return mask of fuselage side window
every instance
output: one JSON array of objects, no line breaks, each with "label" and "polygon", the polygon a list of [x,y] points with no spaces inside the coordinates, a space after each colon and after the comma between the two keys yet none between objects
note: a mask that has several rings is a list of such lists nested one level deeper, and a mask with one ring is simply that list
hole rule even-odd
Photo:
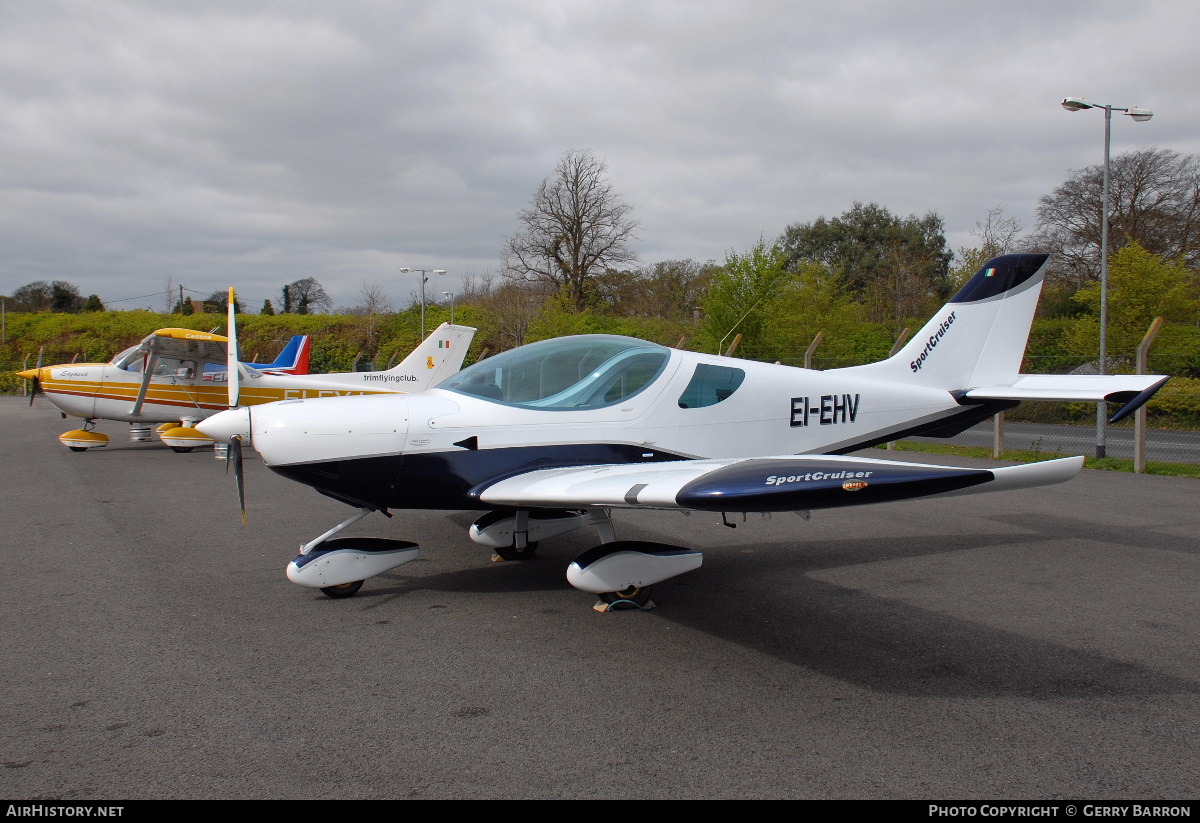
[{"label": "fuselage side window", "polygon": [[742,385],[745,375],[743,370],[731,367],[700,364],[678,401],[680,408],[701,408],[718,404],[731,396]]}]

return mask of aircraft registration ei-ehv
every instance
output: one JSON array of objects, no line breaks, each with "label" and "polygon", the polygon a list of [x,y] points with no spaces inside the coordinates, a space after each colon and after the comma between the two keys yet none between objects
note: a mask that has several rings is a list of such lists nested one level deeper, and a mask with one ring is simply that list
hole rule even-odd
[{"label": "aircraft registration ei-ehv", "polygon": [[1168,380],[1164,375],[1024,375],[1019,370],[1049,258],[1043,254],[1012,254],[990,260],[895,356],[872,364],[820,371],[678,350],[628,337],[601,335],[566,337],[528,344],[476,363],[423,392],[388,396],[292,400],[221,412],[197,426],[217,441],[229,441],[245,515],[241,447],[250,443],[271,470],[358,509],[354,515],[305,545],[287,568],[288,579],[336,598],[351,596],[366,579],[418,557],[416,543],[380,538],[330,538],[371,512],[395,509],[484,510],[469,535],[507,559],[528,557],[540,541],[591,524],[600,544],[570,562],[566,577],[573,586],[600,596],[596,609],[647,607],[652,585],[701,566],[701,552],[681,546],[615,539],[612,510],[644,509],[730,513],[795,511],[805,517],[817,509],[1040,486],[1067,481],[1082,469],[1082,456],[990,469],[950,467],[845,456],[849,452],[909,435],[950,436],[1024,400],[1118,402],[1114,422],[1134,412]]},{"label": "aircraft registration ei-ehv", "polygon": [[93,429],[97,419],[128,421],[133,441],[150,440],[150,424],[161,423],[160,436],[175,451],[188,452],[213,442],[194,427],[198,421],[237,405],[247,406],[294,398],[422,391],[460,368],[476,329],[443,323],[398,364],[387,371],[308,374],[308,337],[294,338],[275,363],[258,366],[238,361],[234,288],[229,291],[228,336],[180,328],[159,329],[105,363],[75,363],[39,367],[18,372],[64,414],[85,419],[85,427],[60,434],[59,441],[75,452],[108,445],[108,436]]}]

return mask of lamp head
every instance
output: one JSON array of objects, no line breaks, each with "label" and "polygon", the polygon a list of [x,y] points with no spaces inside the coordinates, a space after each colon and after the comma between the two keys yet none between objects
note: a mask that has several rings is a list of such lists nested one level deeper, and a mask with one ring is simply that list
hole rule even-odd
[{"label": "lamp head", "polygon": [[1152,111],[1135,107],[1130,107],[1126,113],[1134,120],[1138,122],[1144,122],[1150,120],[1153,115]]},{"label": "lamp head", "polygon": [[1064,98],[1061,104],[1064,109],[1074,112],[1092,108],[1095,106],[1082,98],[1072,97]]}]

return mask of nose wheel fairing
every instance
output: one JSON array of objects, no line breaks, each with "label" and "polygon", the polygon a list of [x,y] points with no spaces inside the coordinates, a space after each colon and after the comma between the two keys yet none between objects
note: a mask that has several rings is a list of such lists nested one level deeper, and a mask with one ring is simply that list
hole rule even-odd
[{"label": "nose wheel fairing", "polygon": [[300,554],[287,565],[287,576],[290,581],[309,588],[332,589],[337,593],[325,592],[332,597],[347,596],[343,591],[352,594],[358,590],[339,589],[385,572],[416,559],[420,553],[419,545],[411,542],[378,538],[361,537],[357,538],[338,538],[325,541],[306,555]]}]

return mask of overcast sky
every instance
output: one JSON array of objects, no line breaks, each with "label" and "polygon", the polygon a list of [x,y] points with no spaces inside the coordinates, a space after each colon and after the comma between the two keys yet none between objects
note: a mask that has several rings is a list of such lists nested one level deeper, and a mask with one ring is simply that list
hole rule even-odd
[{"label": "overcast sky", "polygon": [[975,244],[970,232],[997,205],[1031,227],[1037,202],[1075,170],[1103,161],[1103,112],[1066,113],[1058,104],[1065,95],[1155,111],[1149,123],[1114,114],[1113,153],[1154,146],[1200,154],[1200,3],[1190,0],[812,2],[643,0],[255,2],[251,0],[3,0],[0,11],[0,294],[35,280],[64,279],[120,308],[163,307],[163,297],[115,302],[164,290],[168,280],[205,294],[234,285],[251,311],[293,279],[317,277],[338,306],[354,305],[364,282],[379,282],[402,307],[418,287],[418,275],[399,273],[402,266],[448,269],[428,294],[453,291],[460,276],[500,270],[502,241],[517,230],[516,216],[565,151],[587,148],[608,165],[611,182],[642,224],[635,250],[645,265],[668,259],[720,260],[796,223],[840,215],[856,201],[878,203],[898,214],[941,214],[951,247]]}]

